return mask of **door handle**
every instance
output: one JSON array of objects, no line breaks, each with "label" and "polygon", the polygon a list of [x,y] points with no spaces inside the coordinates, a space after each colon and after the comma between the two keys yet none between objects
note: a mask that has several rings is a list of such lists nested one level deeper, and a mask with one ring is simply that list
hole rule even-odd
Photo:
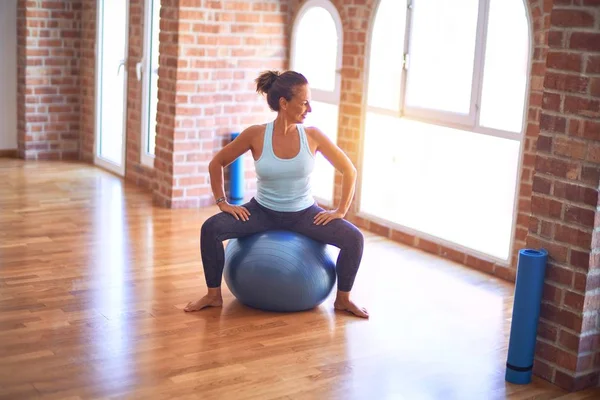
[{"label": "door handle", "polygon": [[121,67],[124,67],[125,65],[125,61],[123,58],[119,63],[117,72],[117,76],[119,76],[120,75]]},{"label": "door handle", "polygon": [[136,76],[138,81],[142,80],[141,79],[142,72],[142,68],[143,64],[142,63],[142,59],[140,62],[136,63]]}]

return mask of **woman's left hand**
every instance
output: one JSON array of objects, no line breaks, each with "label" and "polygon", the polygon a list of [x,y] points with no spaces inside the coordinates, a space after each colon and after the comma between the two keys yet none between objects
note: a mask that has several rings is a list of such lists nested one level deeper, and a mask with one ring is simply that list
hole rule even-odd
[{"label": "woman's left hand", "polygon": [[328,211],[323,211],[316,215],[314,219],[314,223],[317,225],[325,225],[331,221],[337,219],[341,219],[344,217],[344,213],[341,212],[337,210],[326,210]]}]

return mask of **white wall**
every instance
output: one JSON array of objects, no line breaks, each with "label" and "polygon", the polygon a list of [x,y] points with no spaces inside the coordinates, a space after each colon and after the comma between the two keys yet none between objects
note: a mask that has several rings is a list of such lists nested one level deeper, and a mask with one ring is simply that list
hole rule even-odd
[{"label": "white wall", "polygon": [[17,33],[16,29],[17,9],[17,0],[0,0],[0,149],[17,149],[17,109],[16,105],[17,81]]}]

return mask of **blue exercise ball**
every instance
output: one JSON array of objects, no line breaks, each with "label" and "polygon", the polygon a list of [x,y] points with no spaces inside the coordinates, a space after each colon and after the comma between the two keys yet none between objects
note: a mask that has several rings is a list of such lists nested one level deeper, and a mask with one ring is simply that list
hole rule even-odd
[{"label": "blue exercise ball", "polygon": [[302,235],[288,231],[274,230],[230,240],[225,250],[224,278],[231,292],[241,303],[254,308],[270,311],[285,312],[308,310],[321,304],[331,292],[336,280],[335,262],[329,246]]}]

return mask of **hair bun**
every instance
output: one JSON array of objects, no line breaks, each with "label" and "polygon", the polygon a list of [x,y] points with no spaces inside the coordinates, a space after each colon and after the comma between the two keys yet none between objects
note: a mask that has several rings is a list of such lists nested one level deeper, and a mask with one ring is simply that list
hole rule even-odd
[{"label": "hair bun", "polygon": [[268,70],[270,71],[265,71],[258,76],[255,81],[257,85],[256,91],[259,93],[263,93],[267,94],[269,90],[281,74],[279,71],[273,70]]}]

